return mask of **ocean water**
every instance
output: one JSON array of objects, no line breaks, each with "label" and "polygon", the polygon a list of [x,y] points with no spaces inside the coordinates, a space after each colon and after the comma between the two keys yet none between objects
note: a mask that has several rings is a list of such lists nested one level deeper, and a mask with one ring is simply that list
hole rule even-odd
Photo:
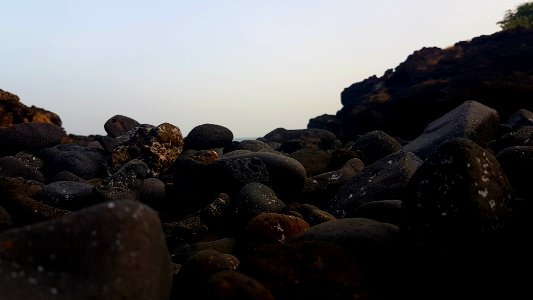
[{"label": "ocean water", "polygon": [[255,140],[259,137],[238,137],[233,139],[235,141],[251,140]]}]

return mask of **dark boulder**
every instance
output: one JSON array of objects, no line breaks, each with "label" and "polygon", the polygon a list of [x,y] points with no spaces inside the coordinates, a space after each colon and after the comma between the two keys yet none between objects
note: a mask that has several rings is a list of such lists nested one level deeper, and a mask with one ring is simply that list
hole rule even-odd
[{"label": "dark boulder", "polygon": [[227,128],[223,126],[214,124],[203,124],[193,128],[189,133],[185,139],[185,148],[188,149],[205,150],[217,148],[222,148],[232,143],[233,137],[233,133]]},{"label": "dark boulder", "polygon": [[105,122],[104,127],[105,130],[109,136],[115,138],[123,135],[129,131],[140,125],[140,123],[133,119],[126,116],[120,115],[115,115]]}]

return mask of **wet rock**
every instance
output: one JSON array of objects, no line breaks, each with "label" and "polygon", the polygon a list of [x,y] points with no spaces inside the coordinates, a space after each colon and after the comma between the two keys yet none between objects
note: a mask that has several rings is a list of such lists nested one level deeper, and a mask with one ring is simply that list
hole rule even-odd
[{"label": "wet rock", "polygon": [[44,149],[39,152],[39,156],[43,159],[46,165],[46,174],[51,177],[63,171],[68,171],[86,180],[100,177],[105,175],[107,163],[101,150],[91,148],[87,148],[76,145],[68,144],[62,144],[56,146]]},{"label": "wet rock", "polygon": [[9,231],[0,235],[0,257],[2,264],[0,271],[0,289],[3,299],[163,299],[168,299],[172,279],[170,275],[170,258],[166,247],[158,217],[152,210],[142,204],[125,201],[119,201],[98,205],[56,220]]},{"label": "wet rock", "polygon": [[425,159],[442,143],[453,138],[467,138],[481,145],[486,146],[493,136],[499,120],[499,116],[497,111],[476,101],[466,101],[445,115],[429,124],[421,135],[404,147],[405,150],[414,153],[421,158]]},{"label": "wet rock", "polygon": [[363,161],[365,165],[369,165],[378,160],[386,156],[396,152],[402,149],[400,143],[390,136],[382,131],[377,130],[366,133],[358,138],[350,149],[356,152],[358,157]]},{"label": "wet rock", "polygon": [[126,116],[120,115],[116,115],[107,120],[104,125],[104,129],[109,136],[115,138],[123,135],[129,131],[140,125],[137,121],[133,119]]},{"label": "wet rock", "polygon": [[489,236],[503,229],[510,215],[511,188],[508,181],[495,157],[487,150],[466,139],[454,139],[443,144],[421,165],[410,180],[403,203],[405,215],[402,229],[412,244],[441,252],[449,250],[463,252],[465,245],[474,245],[482,240],[482,237]]},{"label": "wet rock", "polygon": [[138,159],[143,161],[149,166],[151,175],[156,175],[171,166],[183,150],[184,141],[181,132],[179,128],[169,123],[164,123],[156,127],[147,125],[137,127],[131,130],[128,134],[127,140],[118,146],[114,148],[112,155],[112,164],[113,168],[117,169],[123,164],[133,159]]},{"label": "wet rock", "polygon": [[94,187],[90,184],[70,181],[57,181],[44,186],[38,199],[45,204],[56,208],[74,211],[78,210],[97,203],[93,196],[93,191]]},{"label": "wet rock", "polygon": [[380,160],[366,167],[350,181],[340,188],[336,195],[327,202],[326,210],[338,218],[349,217],[353,216],[354,210],[366,203],[373,201],[393,199],[403,199],[403,195],[410,178],[421,163],[420,159],[410,152],[400,151],[383,158]]},{"label": "wet rock", "polygon": [[9,141],[9,143],[3,143],[0,147],[0,156],[13,155],[21,151],[25,151],[35,153],[44,148],[50,147],[59,144],[66,135],[62,128],[52,124],[46,123],[23,123],[19,124],[16,124],[11,127],[0,127],[0,140],[5,141]]},{"label": "wet rock", "polygon": [[17,177],[22,177],[29,180],[32,180],[44,183],[45,181],[43,174],[32,166],[13,156],[7,156],[0,159],[0,176]]},{"label": "wet rock", "polygon": [[227,128],[223,126],[214,124],[203,124],[193,128],[189,133],[185,139],[185,147],[188,149],[204,150],[216,148],[222,148],[232,143],[233,137],[233,133]]}]

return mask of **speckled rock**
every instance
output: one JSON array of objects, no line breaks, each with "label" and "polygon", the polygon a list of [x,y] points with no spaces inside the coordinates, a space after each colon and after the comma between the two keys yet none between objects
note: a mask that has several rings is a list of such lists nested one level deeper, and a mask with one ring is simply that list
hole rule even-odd
[{"label": "speckled rock", "polygon": [[373,201],[393,199],[402,199],[409,180],[421,163],[420,159],[410,152],[400,151],[383,158],[366,167],[351,180],[341,187],[335,196],[329,200],[325,209],[338,218],[348,217],[352,217],[354,210],[366,203]]},{"label": "speckled rock", "polygon": [[137,300],[168,299],[171,282],[170,258],[166,247],[158,217],[152,210],[142,204],[125,201],[119,201],[98,205],[56,220],[38,224],[6,232],[0,235],[0,293],[3,299],[128,299]]},{"label": "speckled rock", "polygon": [[56,208],[74,211],[78,210],[97,203],[93,196],[93,186],[87,183],[83,183],[70,181],[56,181],[43,187],[39,197],[39,200],[45,204]]},{"label": "speckled rock", "polygon": [[112,155],[112,167],[117,169],[123,164],[133,159],[138,159],[142,160],[149,166],[151,174],[156,175],[171,166],[172,164],[182,152],[184,143],[180,128],[168,123],[164,123],[156,127],[150,126],[140,126],[131,130],[128,134],[127,140],[114,149]]},{"label": "speckled rock", "polygon": [[140,125],[140,123],[133,119],[129,117],[121,115],[116,115],[107,120],[104,125],[104,129],[109,136],[115,138],[123,135],[134,128]]},{"label": "speckled rock", "polygon": [[0,159],[0,176],[17,177],[22,177],[29,180],[32,180],[44,183],[45,179],[42,173],[31,165],[25,163],[21,160],[13,156],[7,156]]},{"label": "speckled rock", "polygon": [[223,126],[214,124],[203,124],[195,127],[191,130],[185,139],[185,148],[190,149],[203,150],[217,148],[222,148],[228,145],[230,145],[233,139],[233,133],[227,128]]},{"label": "speckled rock", "polygon": [[270,181],[268,169],[263,160],[257,157],[243,157],[235,156],[237,157],[222,159],[215,161],[212,167],[212,172],[216,173],[216,177],[219,185],[220,185],[219,189],[224,192],[232,195],[236,193],[244,186],[249,183],[255,182],[269,185]]},{"label": "speckled rock", "polygon": [[468,138],[481,145],[487,145],[492,138],[499,120],[499,116],[497,111],[476,101],[466,101],[445,115],[429,124],[421,135],[404,147],[405,150],[414,153],[422,159],[426,159],[439,145],[448,140],[454,138]]},{"label": "speckled rock", "polygon": [[12,155],[18,153],[16,152],[25,151],[35,153],[44,148],[50,147],[59,144],[66,134],[62,128],[49,123],[23,123],[14,125],[11,127],[0,127],[0,141],[9,141],[9,143],[2,143],[0,147],[0,156]]},{"label": "speckled rock", "polygon": [[41,171],[44,167],[44,163],[41,159],[34,155],[30,153],[24,152],[19,152],[13,156],[26,164],[33,167],[35,169]]},{"label": "speckled rock", "polygon": [[403,204],[405,215],[402,230],[411,241],[421,247],[436,248],[440,252],[446,249],[462,251],[465,246],[476,242],[483,236],[497,232],[503,228],[510,215],[511,187],[497,160],[490,152],[467,139],[454,139],[441,145],[418,169],[410,180]]}]

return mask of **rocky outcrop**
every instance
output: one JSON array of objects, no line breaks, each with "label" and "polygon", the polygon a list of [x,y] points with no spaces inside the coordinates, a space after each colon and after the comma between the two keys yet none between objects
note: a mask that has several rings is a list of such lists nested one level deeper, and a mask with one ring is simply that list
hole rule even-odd
[{"label": "rocky outcrop", "polygon": [[420,134],[429,123],[465,101],[474,100],[496,109],[502,119],[506,120],[519,109],[532,110],[533,80],[533,30],[517,29],[478,37],[468,41],[463,41],[445,49],[433,48],[424,48],[411,54],[405,62],[388,71],[381,77],[372,76],[345,89],[341,94],[342,109],[336,113],[336,121],[322,116],[311,120],[308,127],[333,129],[337,126],[327,124],[340,123],[336,136],[343,140],[353,140],[357,135],[376,129],[382,130],[393,136],[397,136],[407,139],[412,139]]},{"label": "rocky outcrop", "polygon": [[33,122],[44,123],[51,123],[61,127],[62,123],[61,119],[57,114],[35,106],[29,107],[20,102],[20,100],[18,96],[9,92],[0,89],[0,127],[8,127],[16,124]]}]

